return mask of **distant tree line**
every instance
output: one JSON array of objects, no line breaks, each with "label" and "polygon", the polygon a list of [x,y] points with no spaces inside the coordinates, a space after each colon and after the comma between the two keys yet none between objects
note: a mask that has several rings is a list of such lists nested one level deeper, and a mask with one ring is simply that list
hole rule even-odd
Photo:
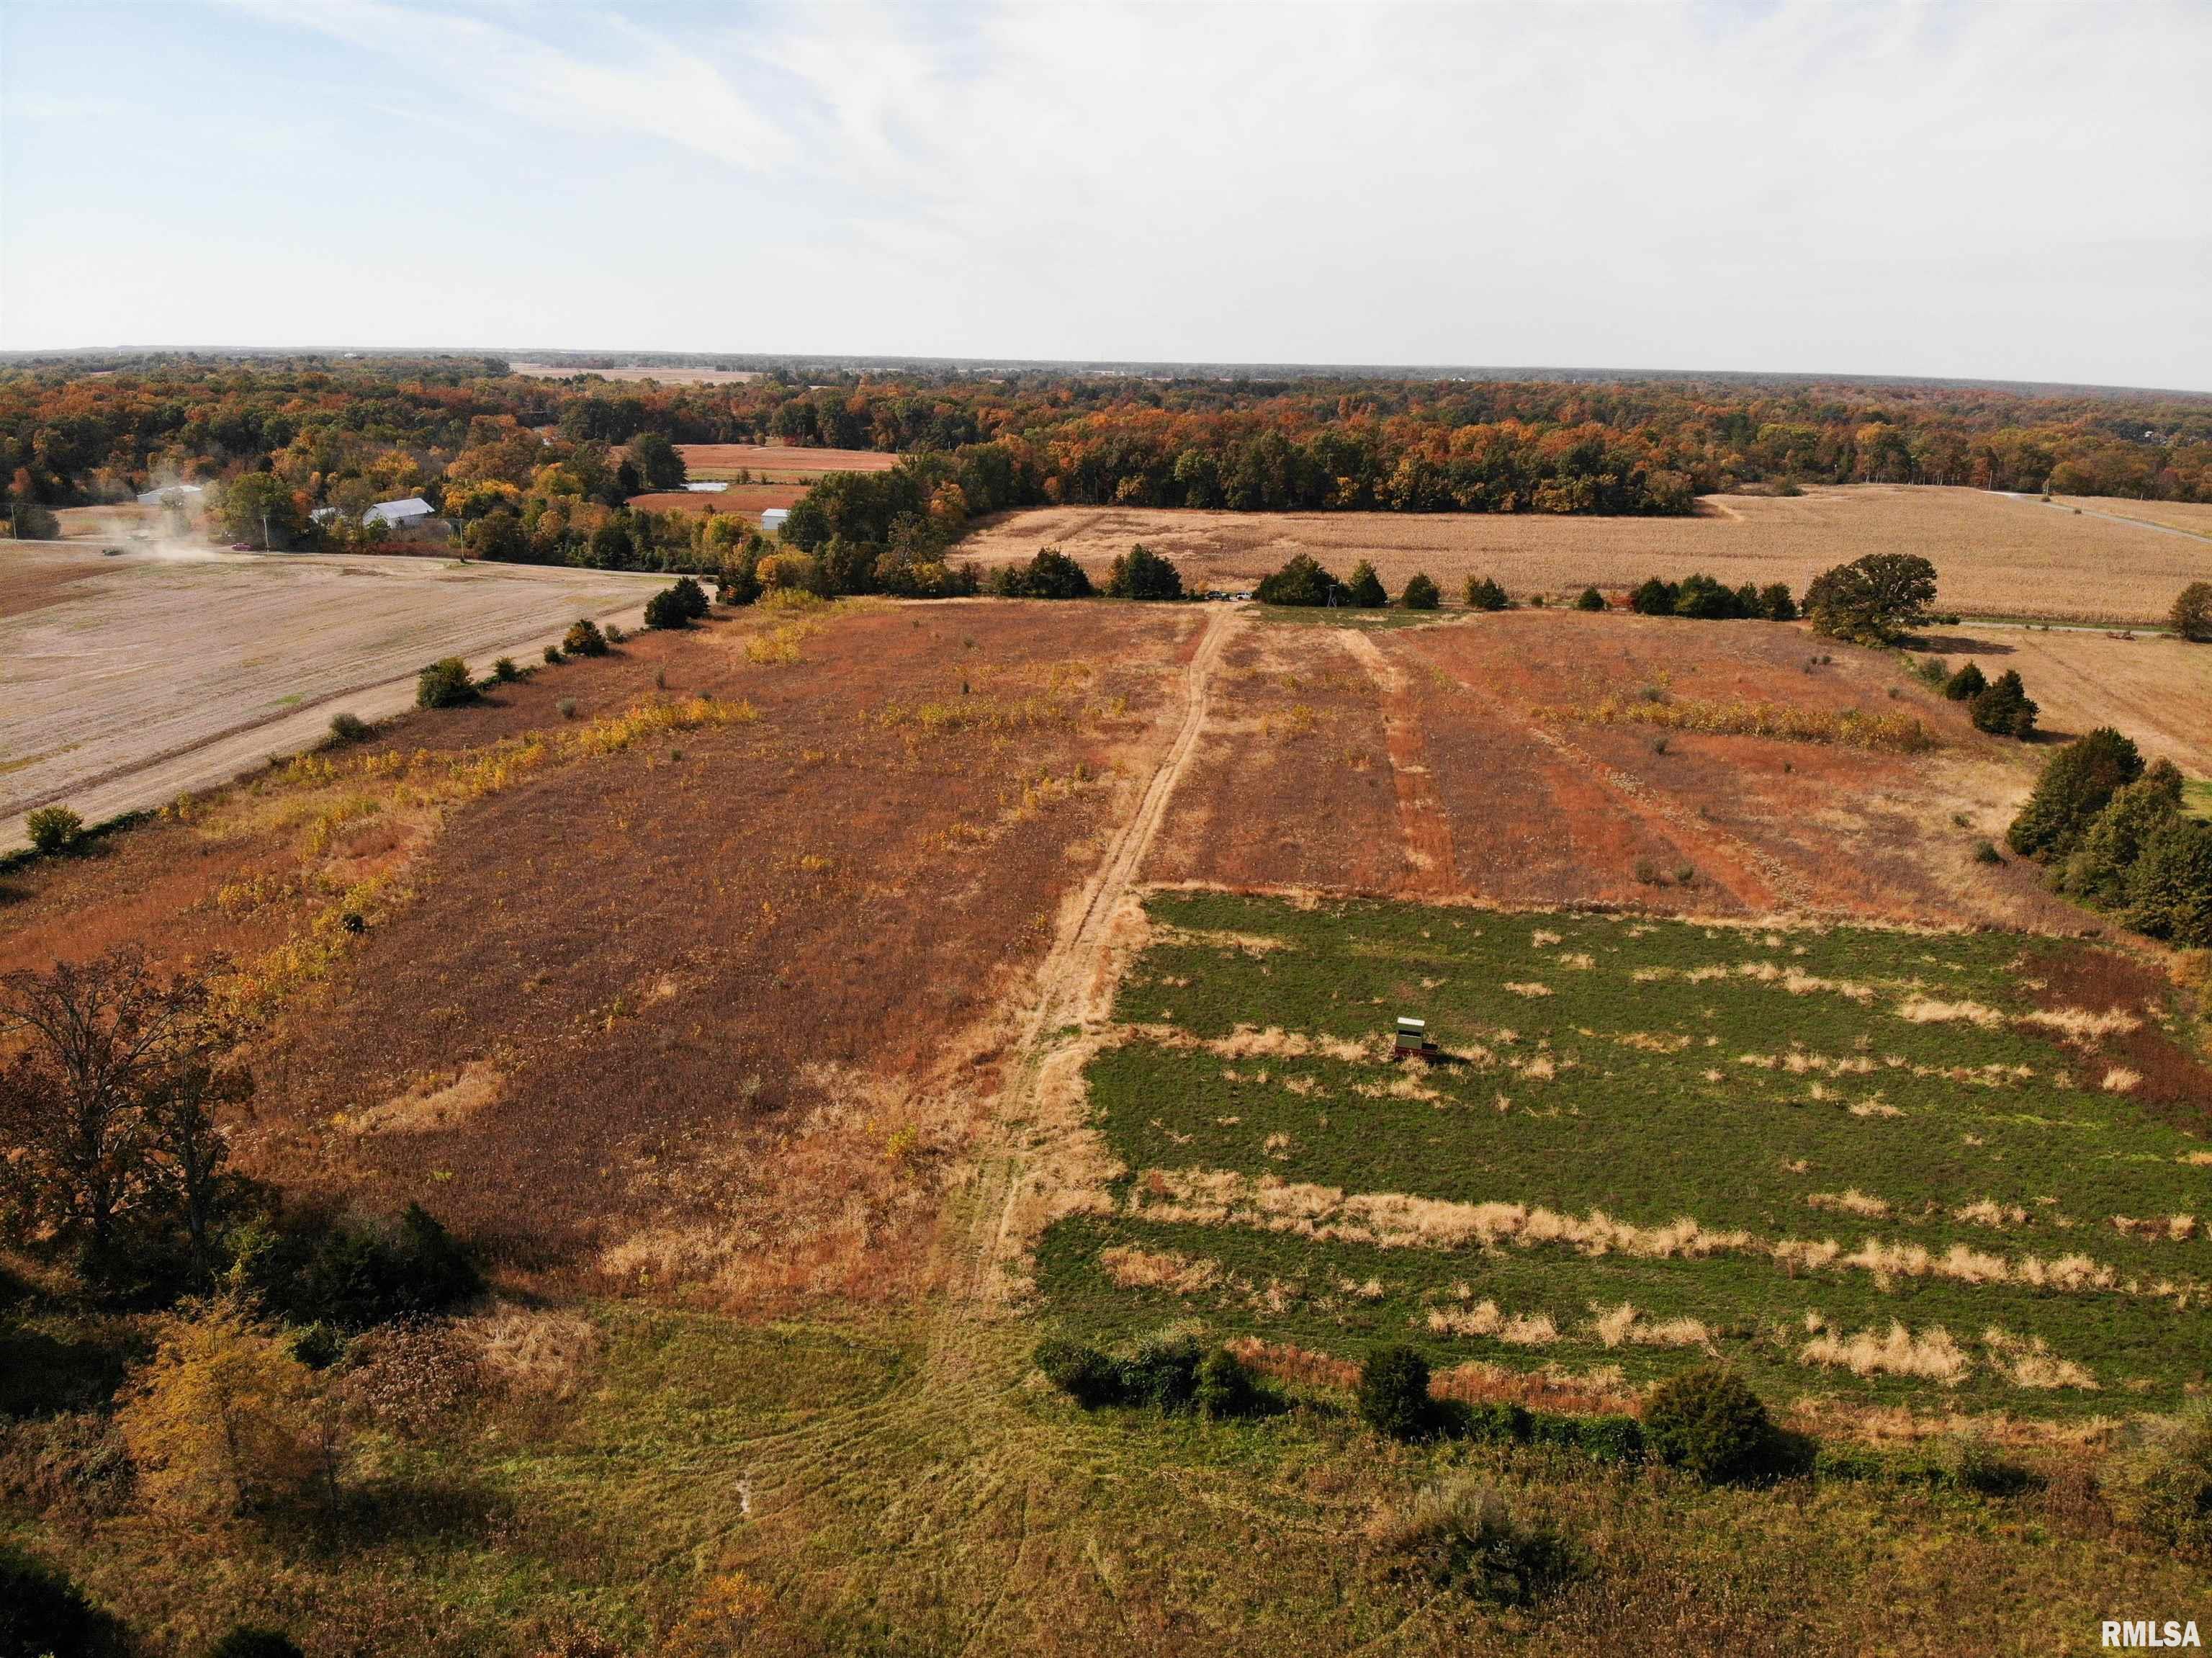
[{"label": "distant tree line", "polygon": [[349,502],[441,491],[465,453],[513,438],[610,457],[606,487],[583,495],[612,508],[615,496],[681,481],[669,463],[679,442],[770,442],[957,458],[972,511],[1045,503],[1314,509],[1658,514],[1686,512],[1695,496],[1740,488],[1869,481],[2212,501],[2212,402],[2159,394],[2033,396],[1984,387],[1656,380],[1602,384],[1086,375],[1043,371],[970,380],[918,372],[808,385],[776,374],[743,384],[668,387],[513,376],[495,360],[343,363],[275,357],[244,364],[177,357],[70,363],[0,371],[0,469],[12,501],[54,507],[118,499],[161,483],[270,474],[307,514]]}]

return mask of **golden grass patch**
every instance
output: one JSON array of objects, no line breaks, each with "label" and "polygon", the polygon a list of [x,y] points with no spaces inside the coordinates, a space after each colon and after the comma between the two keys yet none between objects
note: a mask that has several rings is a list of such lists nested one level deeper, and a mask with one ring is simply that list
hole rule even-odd
[{"label": "golden grass patch", "polygon": [[1555,722],[1575,722],[1611,726],[1643,726],[1698,734],[1754,736],[1889,753],[1916,753],[1936,747],[1936,740],[1917,716],[1899,712],[1867,713],[1856,709],[1827,710],[1763,700],[1647,699],[1640,697],[1608,696],[1592,704],[1557,704],[1535,710],[1539,717]]}]

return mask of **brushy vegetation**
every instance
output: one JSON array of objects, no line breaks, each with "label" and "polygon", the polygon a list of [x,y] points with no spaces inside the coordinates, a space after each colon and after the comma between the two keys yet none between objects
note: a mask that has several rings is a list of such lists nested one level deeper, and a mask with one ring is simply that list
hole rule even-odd
[{"label": "brushy vegetation", "polygon": [[2177,768],[2164,760],[2147,769],[2132,741],[2109,728],[2099,728],[2063,749],[2046,764],[2029,802],[2008,831],[2014,850],[2051,863],[2053,885],[2059,890],[2110,911],[2146,935],[2191,947],[2212,947],[2212,826],[2188,813],[2185,780]]},{"label": "brushy vegetation", "polygon": [[1589,1570],[1583,1553],[1553,1527],[1519,1520],[1504,1496],[1486,1482],[1463,1476],[1424,1488],[1407,1507],[1389,1515],[1375,1530],[1377,1546],[1440,1588],[1455,1590],[1483,1602],[1506,1607],[1528,1607]]},{"label": "brushy vegetation", "polygon": [[1139,544],[1133,546],[1127,553],[1116,556],[1109,568],[1104,590],[1109,597],[1146,600],[1176,600],[1185,596],[1181,574],[1173,563]]},{"label": "brushy vegetation", "polygon": [[[1679,582],[1656,576],[1648,578],[1631,593],[1628,605],[1637,613],[1652,616],[1678,616],[1698,619],[1795,619],[1799,611],[1788,585],[1777,582],[1763,588],[1749,582],[1735,589],[1703,573],[1694,573]],[[1581,609],[1602,609],[1602,596],[1595,607],[1582,601]],[[1596,590],[1585,589],[1584,600]]]},{"label": "brushy vegetation", "polygon": [[[1417,1340],[1442,1364],[1590,1376],[1589,1409],[1620,1411],[1640,1387],[1717,1360],[1766,1394],[2070,1416],[2178,1399],[2195,1373],[2180,1336],[2209,1286],[2187,1241],[2203,1227],[2189,1060],[2167,1048],[2170,1086],[2125,1044],[2160,1041],[2154,997],[2045,1005],[2039,952],[2063,948],[2093,966],[2095,952],[1996,934],[1938,935],[1843,928],[1771,930],[1601,916],[1495,913],[1363,903],[1306,908],[1220,894],[1158,895],[1150,905],[1159,933],[1126,981],[1119,1007],[1130,1028],[1090,1064],[1090,1093],[1106,1149],[1129,1172],[1039,1243],[1038,1282],[1073,1337],[1103,1349],[1171,1318],[1349,1358]],[[1446,1058],[1434,1067],[1390,1065],[1386,1033],[1400,1011],[1425,1015]]]},{"label": "brushy vegetation", "polygon": [[1919,753],[1936,747],[1934,736],[1917,716],[1900,712],[1866,713],[1855,709],[1828,710],[1788,704],[1744,700],[1722,701],[1660,696],[1608,696],[1593,705],[1567,705],[1542,710],[1547,718],[1606,725],[1635,725],[1720,735],[1752,735],[1893,753]]},{"label": "brushy vegetation", "polygon": [[82,815],[66,806],[52,805],[35,809],[25,816],[25,830],[32,848],[40,853],[51,856],[73,850],[82,839],[85,827]]}]

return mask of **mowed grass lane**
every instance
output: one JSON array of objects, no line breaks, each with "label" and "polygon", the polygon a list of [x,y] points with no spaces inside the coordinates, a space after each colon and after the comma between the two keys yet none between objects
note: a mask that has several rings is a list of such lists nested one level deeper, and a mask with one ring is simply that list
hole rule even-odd
[{"label": "mowed grass lane", "polygon": [[[2201,1217],[2212,1174],[2188,1112],[2137,1099],[2100,1041],[2161,1009],[2039,1009],[2038,960],[2085,947],[2013,935],[1719,927],[1650,919],[1349,904],[1314,908],[1209,893],[1153,897],[1154,939],[1126,979],[1116,1013],[1125,1033],[1088,1071],[1095,1120],[1127,1173],[1110,1192],[1112,1215],[1062,1222],[1039,1247],[1039,1281],[1062,1320],[1093,1338],[1115,1340],[1178,1316],[1352,1356],[1381,1340],[1416,1339],[1438,1360],[1615,1367],[1634,1384],[1718,1354],[1777,1391],[2061,1414],[2174,1403],[2212,1360],[2204,1300],[2212,1267]],[[1451,1060],[1433,1068],[1387,1063],[1387,1033],[1398,1013],[1423,1015]]]}]

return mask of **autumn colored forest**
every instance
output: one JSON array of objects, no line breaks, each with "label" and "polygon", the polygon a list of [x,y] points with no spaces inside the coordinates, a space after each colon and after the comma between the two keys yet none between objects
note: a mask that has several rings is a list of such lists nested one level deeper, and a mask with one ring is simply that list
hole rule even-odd
[{"label": "autumn colored forest", "polygon": [[430,490],[473,475],[461,458],[515,431],[618,446],[649,432],[677,442],[762,442],[961,457],[963,483],[988,482],[973,510],[1061,503],[1230,508],[1678,513],[1697,495],[1787,483],[1924,483],[2185,501],[2212,500],[2212,400],[2177,393],[2043,394],[1984,387],[1675,378],[1583,382],[1147,377],[1031,371],[968,379],[950,373],[838,374],[828,383],[790,383],[773,372],[747,383],[701,386],[517,376],[501,359],[260,359],[246,364],[175,357],[113,365],[94,360],[0,371],[0,458],[15,497],[53,507],[117,498],[154,484],[271,470],[316,507],[357,476],[380,488]]}]

